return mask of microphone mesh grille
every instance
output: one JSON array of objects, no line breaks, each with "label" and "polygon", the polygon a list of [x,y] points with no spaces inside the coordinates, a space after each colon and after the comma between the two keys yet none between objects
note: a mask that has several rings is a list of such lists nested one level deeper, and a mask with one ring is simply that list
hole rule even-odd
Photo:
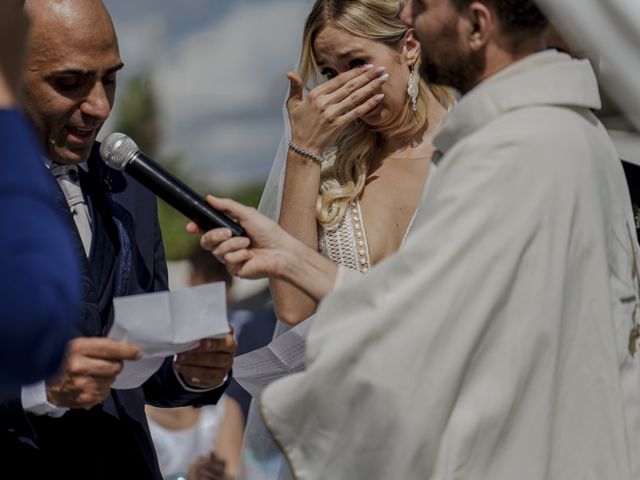
[{"label": "microphone mesh grille", "polygon": [[133,140],[123,133],[113,133],[108,136],[101,145],[100,154],[105,163],[112,168],[119,170],[123,170],[133,157],[139,150],[139,148]]}]

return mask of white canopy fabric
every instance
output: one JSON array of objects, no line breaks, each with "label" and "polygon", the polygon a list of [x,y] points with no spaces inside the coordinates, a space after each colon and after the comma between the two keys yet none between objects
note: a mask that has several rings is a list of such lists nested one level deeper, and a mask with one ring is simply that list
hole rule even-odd
[{"label": "white canopy fabric", "polygon": [[576,44],[600,56],[600,81],[610,95],[625,112],[630,119],[640,130],[640,2],[636,0],[537,0],[539,4],[547,13],[557,27],[570,43]]}]

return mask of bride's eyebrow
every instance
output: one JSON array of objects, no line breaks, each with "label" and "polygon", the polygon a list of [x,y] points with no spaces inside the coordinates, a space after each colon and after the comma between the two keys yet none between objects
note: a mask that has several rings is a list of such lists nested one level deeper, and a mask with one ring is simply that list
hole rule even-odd
[{"label": "bride's eyebrow", "polygon": [[341,60],[347,58],[357,56],[362,54],[364,52],[359,48],[355,48],[343,52],[338,54],[337,53],[337,58]]},{"label": "bride's eyebrow", "polygon": [[[354,48],[340,53],[336,55],[336,56],[338,60],[342,60],[346,58],[353,57],[360,55],[364,53],[362,49],[358,48]],[[317,59],[317,67],[321,67],[326,65],[326,61],[323,59]]]}]

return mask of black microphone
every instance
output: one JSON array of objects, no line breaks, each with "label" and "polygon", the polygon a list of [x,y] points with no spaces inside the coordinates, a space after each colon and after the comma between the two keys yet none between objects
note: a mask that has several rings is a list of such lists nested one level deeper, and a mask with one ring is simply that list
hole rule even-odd
[{"label": "black microphone", "polygon": [[184,183],[172,175],[154,161],[143,154],[133,140],[123,133],[113,133],[106,138],[100,149],[100,154],[104,162],[109,166],[117,170],[125,171],[144,186],[195,223],[203,230],[208,230],[221,227],[230,229],[234,236],[244,236],[245,232],[239,225],[226,215],[210,206],[205,200]]}]

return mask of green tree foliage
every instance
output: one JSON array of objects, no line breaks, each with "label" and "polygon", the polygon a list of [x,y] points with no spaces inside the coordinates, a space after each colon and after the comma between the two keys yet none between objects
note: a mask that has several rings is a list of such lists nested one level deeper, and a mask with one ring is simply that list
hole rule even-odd
[{"label": "green tree foliage", "polygon": [[[179,156],[171,158],[162,158],[159,154],[160,139],[162,132],[161,120],[155,90],[148,74],[142,73],[129,79],[119,100],[120,108],[115,129],[133,138],[142,151],[159,162],[168,170],[188,183],[189,177],[181,166],[182,160]],[[174,260],[185,258],[196,239],[186,234],[185,229],[186,219],[163,201],[158,199],[158,214],[164,242],[167,259]]]},{"label": "green tree foliage", "polygon": [[[116,131],[124,133],[134,139],[142,151],[159,162],[165,168],[173,174],[198,190],[203,194],[207,194],[206,188],[184,168],[182,156],[164,157],[160,154],[160,140],[162,133],[162,121],[159,111],[156,95],[150,77],[146,72],[131,78],[124,87],[124,91],[119,100],[120,104],[119,116],[116,120]],[[184,216],[159,199],[158,204],[158,214],[164,242],[167,260],[177,260],[184,259],[189,253],[193,245],[198,239],[189,235],[185,231],[186,220]],[[263,185],[253,185],[232,193],[232,197],[247,205],[257,206],[263,189]]]},{"label": "green tree foliage", "polygon": [[119,100],[120,112],[118,117],[116,130],[126,134],[135,140],[140,149],[152,158],[156,158],[158,153],[159,141],[162,131],[155,91],[148,74],[144,73],[132,77],[124,87],[124,92]]}]

